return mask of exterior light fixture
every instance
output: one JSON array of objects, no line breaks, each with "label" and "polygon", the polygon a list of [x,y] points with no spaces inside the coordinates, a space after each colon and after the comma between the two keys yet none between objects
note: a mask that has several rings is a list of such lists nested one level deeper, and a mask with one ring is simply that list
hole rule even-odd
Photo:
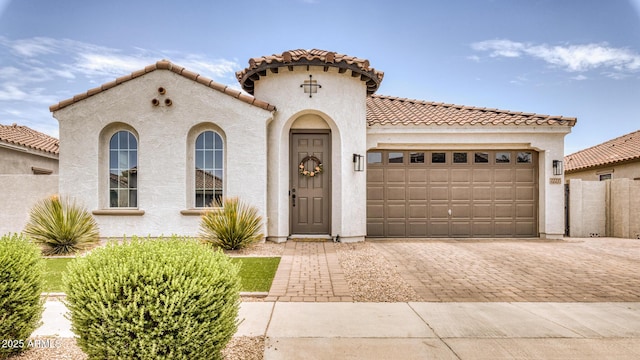
[{"label": "exterior light fixture", "polygon": [[353,154],[353,157],[354,171],[358,171],[359,172],[364,171],[364,156],[362,155],[357,154]]},{"label": "exterior light fixture", "polygon": [[553,160],[553,174],[556,175],[563,175],[563,162],[560,160]]}]

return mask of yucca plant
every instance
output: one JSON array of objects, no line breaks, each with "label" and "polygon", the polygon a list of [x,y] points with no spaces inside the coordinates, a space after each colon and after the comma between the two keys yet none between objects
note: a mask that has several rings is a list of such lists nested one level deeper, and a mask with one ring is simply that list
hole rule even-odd
[{"label": "yucca plant", "polygon": [[206,212],[203,216],[201,222],[201,238],[206,242],[226,250],[235,250],[247,247],[257,242],[263,238],[263,234],[260,232],[262,225],[262,219],[258,214],[258,210],[254,207],[247,204],[241,201],[237,198],[226,198],[222,201],[216,200],[215,204],[216,208]]},{"label": "yucca plant", "polygon": [[57,195],[37,202],[30,212],[30,218],[23,232],[36,243],[44,246],[43,251],[44,255],[60,255],[73,253],[82,250],[99,241],[99,232],[97,223],[91,214],[85,209],[67,197],[61,199]]}]

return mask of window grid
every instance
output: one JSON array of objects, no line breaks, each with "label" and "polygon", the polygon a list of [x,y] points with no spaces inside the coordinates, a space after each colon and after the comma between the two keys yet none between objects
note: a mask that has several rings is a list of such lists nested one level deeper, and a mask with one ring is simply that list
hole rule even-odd
[{"label": "window grid", "polygon": [[220,201],[223,195],[223,162],[224,152],[222,139],[218,133],[214,131],[205,131],[198,135],[195,146],[195,207],[210,207],[215,206],[214,202]]},{"label": "window grid", "polygon": [[114,208],[131,207],[137,207],[137,176],[138,172],[137,139],[130,131],[119,131],[111,137],[109,145],[109,173],[110,207]]}]

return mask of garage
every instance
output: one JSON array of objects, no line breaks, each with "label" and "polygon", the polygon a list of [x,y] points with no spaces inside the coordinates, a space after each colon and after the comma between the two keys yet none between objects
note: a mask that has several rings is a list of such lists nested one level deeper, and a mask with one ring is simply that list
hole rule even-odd
[{"label": "garage", "polygon": [[538,155],[535,150],[506,150],[372,150],[367,153],[367,236],[386,238],[431,238],[538,237]]}]

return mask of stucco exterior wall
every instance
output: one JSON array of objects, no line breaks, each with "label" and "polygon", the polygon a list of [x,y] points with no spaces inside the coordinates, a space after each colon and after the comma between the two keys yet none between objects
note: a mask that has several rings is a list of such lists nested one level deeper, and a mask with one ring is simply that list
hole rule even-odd
[{"label": "stucco exterior wall", "polygon": [[[99,211],[97,217],[103,237],[116,237],[127,235],[157,236],[174,234],[193,235],[198,234],[200,218],[195,211],[187,212],[195,206],[194,183],[194,139],[201,130],[217,130],[224,140],[224,196],[237,196],[259,209],[259,214],[265,218],[267,211],[267,180],[266,129],[272,114],[268,111],[246,103],[167,70],[156,70],[63,108],[54,113],[60,124],[60,193],[72,195],[87,204],[90,210]],[[117,212],[109,213],[108,138],[119,130],[131,130],[138,139],[138,211],[126,217]],[[152,106],[151,99],[159,99],[160,106]],[[158,87],[165,87],[165,95],[159,94]],[[165,99],[171,99],[172,106],[165,105]]]},{"label": "stucco exterior wall", "polygon": [[23,147],[13,146],[10,148],[0,145],[0,174],[33,174],[32,167],[34,167],[49,170],[54,174],[58,174],[58,158],[54,155],[27,149]]},{"label": "stucco exterior wall", "polygon": [[[539,152],[539,187],[538,191],[539,221],[538,227],[540,238],[561,239],[564,233],[564,192],[562,175],[558,176],[553,175],[552,160],[562,160],[564,151],[564,136],[570,132],[570,128],[558,127],[530,127],[516,126],[510,127],[486,126],[376,126],[367,129],[367,150],[378,149],[421,149],[425,150],[450,149],[470,150],[475,149],[531,149]],[[551,178],[559,179],[552,184]]]},{"label": "stucco exterior wall", "polygon": [[600,181],[599,175],[604,174],[611,174],[613,179],[636,179],[640,180],[640,161],[632,162],[623,164],[604,166],[583,171],[565,173],[565,180],[567,181],[573,179],[580,179],[584,181]]},{"label": "stucco exterior wall", "polygon": [[[353,168],[352,154],[366,154],[366,87],[359,77],[352,77],[350,71],[340,74],[336,68],[330,68],[325,72],[323,67],[312,67],[308,71],[306,67],[294,67],[292,72],[283,67],[277,74],[270,73],[255,82],[255,97],[276,105],[278,110],[268,129],[269,147],[268,194],[269,239],[275,241],[284,241],[290,234],[289,220],[290,216],[289,202],[290,178],[290,132],[292,128],[300,129],[329,128],[331,132],[331,236],[339,235],[342,241],[363,241],[366,233],[366,177],[364,172],[355,172]],[[300,86],[304,81],[309,79],[310,74],[322,87],[310,97]],[[322,119],[325,125],[318,121],[310,118]]]},{"label": "stucco exterior wall", "polygon": [[58,175],[22,175],[12,174],[12,175],[0,174],[0,188],[3,192],[3,196],[0,196],[0,235],[16,232],[21,232],[28,221],[29,217],[29,211],[37,201],[58,193]]}]

